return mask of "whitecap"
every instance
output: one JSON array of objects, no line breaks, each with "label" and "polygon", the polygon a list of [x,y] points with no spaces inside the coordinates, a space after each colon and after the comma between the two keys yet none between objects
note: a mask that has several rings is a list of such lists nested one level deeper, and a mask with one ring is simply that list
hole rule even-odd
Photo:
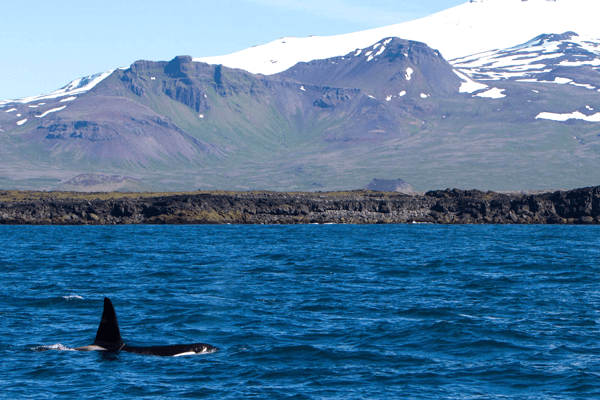
[{"label": "whitecap", "polygon": [[70,348],[59,343],[60,344],[48,345],[44,345],[32,348],[33,351],[46,351],[50,350],[65,351],[76,351],[75,349],[71,348]]}]

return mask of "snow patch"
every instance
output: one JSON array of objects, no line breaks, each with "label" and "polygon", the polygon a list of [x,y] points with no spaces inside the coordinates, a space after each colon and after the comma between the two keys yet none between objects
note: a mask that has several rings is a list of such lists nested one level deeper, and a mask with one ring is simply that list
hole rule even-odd
[{"label": "snow patch", "polygon": [[559,77],[555,77],[554,81],[552,82],[559,84],[568,84],[568,83],[572,82],[572,80],[568,78]]},{"label": "snow patch", "polygon": [[[583,87],[587,89],[594,90],[597,88],[593,85],[587,84],[582,84],[574,82],[571,78],[558,77],[554,77],[556,78],[552,81],[541,80],[531,79],[520,79],[516,82],[525,82],[544,83],[548,83],[565,85],[567,84],[579,87]],[[538,93],[535,90],[533,91]]]},{"label": "snow patch", "polygon": [[76,97],[78,96],[72,96],[74,97],[70,97],[65,99],[60,100],[60,102],[65,102],[72,101],[78,98]]},{"label": "snow patch", "polygon": [[6,111],[4,112],[8,113],[18,110],[16,108],[12,108]]},{"label": "snow patch", "polygon": [[199,118],[202,119],[204,119],[204,115],[203,114],[199,114]]},{"label": "snow patch", "polygon": [[374,96],[370,95],[367,96],[372,99],[376,99]]},{"label": "snow patch", "polygon": [[593,108],[588,105],[586,105],[586,108],[591,111],[595,110],[593,109],[595,108]]},{"label": "snow patch", "polygon": [[414,72],[412,68],[408,67],[406,70],[406,80],[409,81],[411,80],[411,77],[413,73]]},{"label": "snow patch", "polygon": [[421,92],[420,97],[424,99],[429,97],[430,95],[422,93]]},{"label": "snow patch", "polygon": [[386,101],[389,101],[387,102],[391,101],[393,96],[391,95],[390,95],[386,97]]},{"label": "snow patch", "polygon": [[355,55],[355,56],[359,56],[361,54],[362,50],[363,49],[358,49]]},{"label": "snow patch", "polygon": [[401,91],[399,94],[400,97],[402,97],[406,95],[406,91]]},{"label": "snow patch", "polygon": [[465,75],[456,70],[453,70],[456,75],[463,80],[459,89],[459,93],[473,93],[480,90],[487,89],[488,85],[483,84],[475,82]]},{"label": "snow patch", "polygon": [[23,125],[27,120],[28,119],[24,119],[19,121],[15,124],[17,124],[19,126]]},{"label": "snow patch", "polygon": [[595,89],[595,87],[591,85],[587,84],[579,84],[574,82],[570,82],[569,84],[580,87],[583,87],[589,89]]},{"label": "snow patch", "polygon": [[372,56],[374,55],[370,55],[367,60],[367,62],[371,61],[374,57]]},{"label": "snow patch", "polygon": [[482,93],[477,94],[472,97],[480,97],[485,98],[498,99],[506,97],[506,95],[502,92],[506,91],[495,87],[491,89]]},{"label": "snow patch", "polygon": [[593,59],[595,60],[590,60],[577,62],[563,61],[558,64],[558,65],[563,66],[592,66],[592,67],[596,66],[600,66],[600,59]]},{"label": "snow patch", "polygon": [[300,90],[302,91],[306,91],[306,90],[303,85],[302,87],[301,85]]},{"label": "snow patch", "polygon": [[62,110],[66,108],[68,106],[63,106],[61,107],[55,108],[47,111],[40,115],[36,115],[37,118],[42,118],[49,114],[50,113],[57,112]]},{"label": "snow patch", "polygon": [[555,121],[563,122],[567,121],[571,119],[576,119],[585,121],[590,122],[600,122],[600,112],[590,116],[588,116],[578,111],[574,111],[576,112],[562,114],[558,113],[543,112],[537,115],[535,119],[543,119]]},{"label": "snow patch", "polygon": [[382,54],[385,50],[386,49],[385,46],[382,46],[380,50],[374,55],[377,56],[378,56]]}]

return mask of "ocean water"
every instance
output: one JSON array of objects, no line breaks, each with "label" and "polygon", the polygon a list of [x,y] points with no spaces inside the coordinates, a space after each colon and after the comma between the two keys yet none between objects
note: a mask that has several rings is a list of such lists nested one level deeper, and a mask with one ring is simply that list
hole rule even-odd
[{"label": "ocean water", "polygon": [[[563,226],[444,226],[422,225],[376,226],[311,225],[307,226],[194,226],[0,227],[0,398],[64,399],[69,398],[356,399],[584,399],[600,397],[600,232],[597,227]],[[69,351],[74,347],[93,343],[105,296],[113,299],[124,341],[132,346],[205,342],[221,348],[218,353],[171,358],[122,353]]]}]

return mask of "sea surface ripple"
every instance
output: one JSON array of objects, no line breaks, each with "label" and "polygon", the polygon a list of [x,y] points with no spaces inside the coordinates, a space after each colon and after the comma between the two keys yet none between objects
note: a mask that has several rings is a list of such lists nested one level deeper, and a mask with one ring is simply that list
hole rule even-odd
[{"label": "sea surface ripple", "polygon": [[[597,227],[567,226],[443,226],[421,225],[368,226],[326,225],[290,226],[231,226],[1,226],[0,236],[0,398],[114,398],[305,399],[583,399],[600,397],[600,235]],[[205,342],[222,349],[213,354],[175,358],[67,350],[93,342],[102,311],[102,297],[109,296],[115,305],[123,338],[131,346]]]}]

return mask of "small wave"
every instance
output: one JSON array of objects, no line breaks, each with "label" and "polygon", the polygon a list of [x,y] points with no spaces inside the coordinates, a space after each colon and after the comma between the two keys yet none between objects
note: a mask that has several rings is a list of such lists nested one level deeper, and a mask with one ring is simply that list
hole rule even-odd
[{"label": "small wave", "polygon": [[49,345],[45,345],[32,348],[33,351],[46,351],[50,350],[65,351],[76,351],[75,349],[71,348],[70,348],[59,343],[60,344]]},{"label": "small wave", "polygon": [[78,299],[82,300],[85,299],[81,296],[77,295],[70,295],[68,296],[62,296],[64,299],[69,300]]}]

